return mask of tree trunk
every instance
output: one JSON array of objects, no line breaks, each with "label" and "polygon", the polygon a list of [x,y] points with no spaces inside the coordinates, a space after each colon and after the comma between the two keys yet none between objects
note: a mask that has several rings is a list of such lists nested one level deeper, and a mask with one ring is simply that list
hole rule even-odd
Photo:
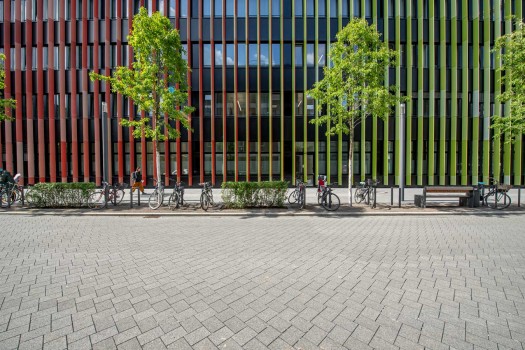
[{"label": "tree trunk", "polygon": [[155,140],[156,158],[156,164],[157,180],[159,185],[160,185],[161,177],[160,157],[159,145],[157,140]]},{"label": "tree trunk", "polygon": [[348,163],[348,198],[349,206],[352,207],[352,195],[353,173],[353,145],[354,131],[354,127],[353,122],[350,122],[349,129],[349,149],[348,156],[349,154]]}]

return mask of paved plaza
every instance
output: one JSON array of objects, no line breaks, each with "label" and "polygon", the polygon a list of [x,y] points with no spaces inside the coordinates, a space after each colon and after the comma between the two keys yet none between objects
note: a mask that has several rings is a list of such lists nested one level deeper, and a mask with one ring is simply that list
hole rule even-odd
[{"label": "paved plaza", "polygon": [[290,349],[523,349],[525,345],[525,215],[418,216],[410,215],[337,217],[333,216],[245,216],[141,217],[0,215],[0,349]]}]

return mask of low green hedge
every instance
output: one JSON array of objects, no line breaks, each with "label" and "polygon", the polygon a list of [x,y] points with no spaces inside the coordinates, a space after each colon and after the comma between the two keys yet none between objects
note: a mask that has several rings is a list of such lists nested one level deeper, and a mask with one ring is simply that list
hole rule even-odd
[{"label": "low green hedge", "polygon": [[288,187],[288,182],[284,181],[264,181],[262,182],[226,182],[222,183],[222,198],[226,207],[231,208],[267,207],[279,207],[283,206],[285,200]]},{"label": "low green hedge", "polygon": [[67,207],[69,208],[86,206],[88,198],[95,188],[95,183],[39,183],[30,187],[29,187],[25,198],[28,205],[34,207]]}]

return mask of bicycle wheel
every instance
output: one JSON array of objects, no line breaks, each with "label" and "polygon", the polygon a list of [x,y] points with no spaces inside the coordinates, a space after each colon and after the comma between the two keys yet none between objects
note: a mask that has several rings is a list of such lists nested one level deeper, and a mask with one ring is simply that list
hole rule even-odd
[{"label": "bicycle wheel", "polygon": [[485,204],[492,209],[498,209],[500,210],[505,209],[509,207],[511,203],[511,199],[508,195],[507,193],[503,192],[491,192],[485,196]]},{"label": "bicycle wheel", "polygon": [[9,196],[7,191],[3,190],[0,194],[0,207],[5,208],[7,208],[11,200],[10,196]]},{"label": "bicycle wheel", "polygon": [[161,206],[162,202],[162,192],[161,194],[156,188],[151,194],[149,198],[148,204],[151,209],[155,210],[159,208]]},{"label": "bicycle wheel", "polygon": [[306,192],[304,188],[299,191],[298,199],[298,203],[299,209],[304,209],[306,200]]},{"label": "bicycle wheel", "polygon": [[362,188],[356,188],[355,192],[354,193],[354,199],[357,205],[358,204],[362,202],[364,198],[363,193],[364,193]]},{"label": "bicycle wheel", "polygon": [[376,204],[375,191],[372,189],[370,189],[369,194],[369,203],[368,203],[371,208],[375,208]]},{"label": "bicycle wheel", "polygon": [[123,199],[125,194],[124,190],[120,189],[116,189],[118,190],[114,190],[113,196],[114,194],[113,201],[114,201],[113,204],[116,205],[117,205],[121,203]]},{"label": "bicycle wheel", "polygon": [[209,207],[210,203],[208,196],[207,197],[206,193],[202,193],[201,196],[200,200],[201,208],[205,211],[207,211]]},{"label": "bicycle wheel", "polygon": [[177,192],[175,191],[169,196],[168,206],[170,210],[175,210],[173,209],[179,208],[179,196]]},{"label": "bicycle wheel", "polygon": [[295,204],[297,202],[298,198],[298,193],[297,189],[296,189],[292,191],[289,196],[288,199],[289,204]]},{"label": "bicycle wheel", "polygon": [[88,207],[92,209],[99,209],[105,206],[105,199],[104,192],[102,191],[96,191],[89,196],[88,201]]},{"label": "bicycle wheel", "polygon": [[340,200],[338,196],[334,193],[330,192],[327,192],[323,197],[321,203],[321,204],[325,210],[330,211],[335,211],[339,209],[340,205]]}]

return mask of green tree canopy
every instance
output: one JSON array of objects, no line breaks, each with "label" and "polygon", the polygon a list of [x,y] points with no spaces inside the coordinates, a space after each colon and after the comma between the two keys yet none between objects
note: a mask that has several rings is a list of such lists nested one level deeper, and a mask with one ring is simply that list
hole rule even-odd
[{"label": "green tree canopy", "polygon": [[[146,117],[135,120],[132,115],[129,120],[121,119],[122,126],[133,127],[133,134],[135,138],[140,138],[143,134],[157,145],[158,142],[179,137],[179,133],[173,125],[173,121],[178,121],[186,128],[190,128],[188,116],[194,109],[186,105],[188,97],[187,74],[189,69],[186,61],[183,57],[184,49],[181,43],[179,32],[172,27],[170,20],[159,12],[155,12],[150,17],[146,8],[141,8],[139,12],[133,19],[133,27],[128,39],[129,45],[133,47],[134,60],[131,67],[118,67],[113,75],[109,77],[92,72],[90,74],[92,80],[98,79],[110,83],[112,91],[123,95],[132,99],[140,111],[146,111]],[[160,179],[160,154],[157,147],[157,175]]]},{"label": "green tree canopy", "polygon": [[6,120],[13,120],[12,116],[7,115],[6,110],[9,108],[15,108],[17,102],[13,99],[4,99],[5,77],[5,73],[6,75],[4,64],[5,58],[5,54],[0,54],[0,122]]},{"label": "green tree canopy", "polygon": [[499,137],[503,134],[508,135],[508,141],[514,141],[525,133],[525,27],[525,23],[518,19],[515,23],[515,30],[497,39],[494,50],[498,55],[498,59],[502,59],[502,64],[499,69],[502,73],[501,83],[504,87],[504,92],[496,97],[502,103],[510,102],[510,113],[506,116],[494,115],[492,127],[496,130],[494,137]]},{"label": "green tree canopy", "polygon": [[324,69],[324,78],[315,84],[308,94],[318,101],[317,106],[320,116],[311,122],[319,124],[327,124],[327,136],[342,133],[349,135],[349,157],[348,161],[349,177],[349,204],[352,205],[351,194],[353,178],[353,141],[355,127],[369,116],[377,116],[383,118],[390,113],[391,108],[397,101],[394,87],[390,88],[385,86],[384,79],[388,67],[396,62],[397,54],[388,48],[387,44],[381,41],[380,35],[374,26],[370,26],[365,19],[354,18],[336,35],[337,41],[331,45],[328,55],[328,64]]}]

